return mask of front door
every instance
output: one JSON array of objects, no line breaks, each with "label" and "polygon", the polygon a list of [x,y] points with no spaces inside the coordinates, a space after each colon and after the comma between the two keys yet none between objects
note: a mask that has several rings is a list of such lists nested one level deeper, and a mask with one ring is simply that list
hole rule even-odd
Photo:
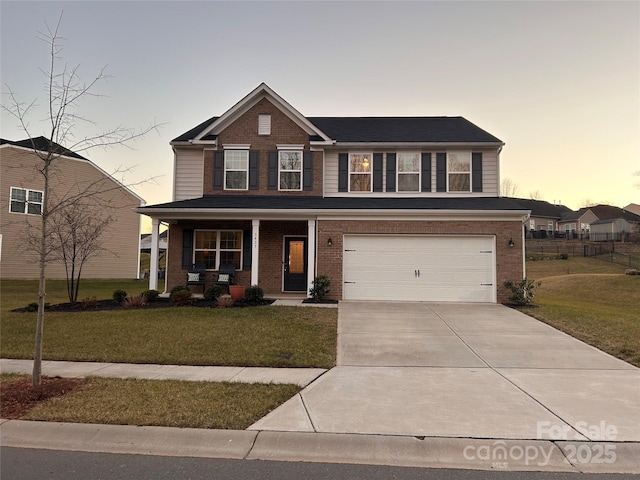
[{"label": "front door", "polygon": [[283,277],[284,291],[293,291],[306,292],[307,288],[307,237],[285,237],[284,242],[284,272]]}]

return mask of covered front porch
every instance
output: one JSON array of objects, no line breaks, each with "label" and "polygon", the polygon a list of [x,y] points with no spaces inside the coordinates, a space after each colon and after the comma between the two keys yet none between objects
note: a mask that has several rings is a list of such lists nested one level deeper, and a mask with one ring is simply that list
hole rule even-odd
[{"label": "covered front porch", "polygon": [[244,219],[212,218],[174,219],[152,217],[151,252],[149,289],[158,289],[158,270],[160,227],[163,222],[169,226],[166,278],[166,293],[178,285],[185,285],[188,270],[196,265],[206,268],[206,279],[203,291],[216,283],[220,266],[232,264],[236,267],[235,284],[247,286],[258,286],[272,298],[276,296],[291,297],[307,297],[316,273],[316,254],[317,220],[308,218],[300,219],[258,218]]}]

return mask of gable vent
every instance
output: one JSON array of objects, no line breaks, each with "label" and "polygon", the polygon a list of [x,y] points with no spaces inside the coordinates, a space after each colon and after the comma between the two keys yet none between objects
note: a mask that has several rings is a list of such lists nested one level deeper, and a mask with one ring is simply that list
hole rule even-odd
[{"label": "gable vent", "polygon": [[258,117],[258,135],[271,135],[271,115],[267,114],[260,114]]}]

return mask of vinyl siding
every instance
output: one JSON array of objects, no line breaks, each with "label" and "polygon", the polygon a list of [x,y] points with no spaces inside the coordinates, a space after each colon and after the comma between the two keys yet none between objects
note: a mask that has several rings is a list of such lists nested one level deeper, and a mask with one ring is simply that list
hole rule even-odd
[{"label": "vinyl siding", "polygon": [[[127,190],[123,188],[89,162],[64,158],[59,158],[57,162],[56,174],[52,176],[52,195],[62,195],[73,190],[74,186],[100,182],[100,189],[110,191],[98,195],[101,200],[115,207],[109,214],[115,218],[114,222],[108,225],[103,234],[103,247],[115,253],[105,253],[86,262],[83,268],[82,278],[136,278],[138,274],[140,216],[132,210],[140,204],[140,199]],[[36,160],[34,154],[28,150],[4,145],[0,150],[0,213],[2,237],[2,251],[0,261],[0,278],[25,279],[35,279],[39,276],[38,255],[25,249],[26,243],[26,229],[37,229],[40,225],[40,216],[9,213],[10,187],[43,190],[44,180],[35,170]],[[47,277],[51,279],[65,279],[65,272],[63,264],[51,262],[47,267]]]},{"label": "vinyl siding", "polygon": [[176,149],[174,180],[174,201],[196,198],[202,197],[203,193],[204,160],[203,150]]},{"label": "vinyl siding", "polygon": [[[495,149],[488,150],[478,149],[471,149],[475,152],[483,152],[483,192],[467,193],[461,194],[465,196],[496,197],[499,195],[498,164],[498,155]],[[353,195],[350,193],[338,192],[338,154],[350,151],[353,152],[379,152],[382,150],[368,149],[345,149],[333,151],[325,151],[325,195],[329,197]],[[412,193],[402,192],[386,192],[386,175],[383,175],[383,192],[373,193],[364,193],[364,195],[381,196],[400,196],[405,197],[408,195],[414,196],[437,197],[452,195],[452,193],[436,192],[435,155],[434,156],[432,166],[432,185],[431,192],[416,192]],[[406,151],[429,151],[434,154],[438,151],[444,151],[441,149],[406,149]],[[385,153],[395,153],[402,150],[384,150]],[[384,160],[383,170],[386,171],[386,154]],[[355,195],[363,195],[361,192]]]}]

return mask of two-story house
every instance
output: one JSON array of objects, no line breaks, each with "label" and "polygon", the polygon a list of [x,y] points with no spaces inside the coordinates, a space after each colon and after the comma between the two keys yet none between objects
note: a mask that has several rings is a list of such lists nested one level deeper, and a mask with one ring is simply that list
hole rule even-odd
[{"label": "two-story house", "polygon": [[[267,295],[306,294],[316,274],[327,274],[331,281],[331,298],[364,300],[502,302],[509,298],[502,282],[524,278],[522,221],[529,212],[516,203],[499,197],[499,156],[504,142],[461,117],[305,117],[265,84],[260,85],[221,116],[209,119],[171,141],[175,157],[173,202],[136,209],[152,218],[153,236],[157,238],[160,221],[169,224],[167,288],[185,283],[187,270],[194,264],[207,266],[207,282],[215,281],[219,267],[230,262],[236,266],[236,283],[261,286]],[[157,254],[152,245],[152,269]],[[150,288],[154,288],[156,276],[152,273]]]},{"label": "two-story house", "polygon": [[[45,200],[44,179],[39,170],[43,165],[35,150],[44,152],[55,151],[58,156],[50,173],[49,194],[54,203],[89,188],[96,215],[102,218],[111,217],[100,237],[101,246],[108,251],[89,258],[83,266],[82,277],[96,279],[126,278],[133,279],[138,277],[140,260],[139,245],[140,217],[133,209],[145,203],[143,199],[88,159],[55,143],[49,145],[49,140],[43,137],[16,141],[0,139],[0,279],[36,279],[39,275],[39,255],[28,247],[29,231],[38,231],[41,227],[41,214]],[[65,279],[67,274],[64,263],[56,259],[47,268],[47,276],[51,279]],[[112,206],[106,211],[98,206],[106,204]]]}]

